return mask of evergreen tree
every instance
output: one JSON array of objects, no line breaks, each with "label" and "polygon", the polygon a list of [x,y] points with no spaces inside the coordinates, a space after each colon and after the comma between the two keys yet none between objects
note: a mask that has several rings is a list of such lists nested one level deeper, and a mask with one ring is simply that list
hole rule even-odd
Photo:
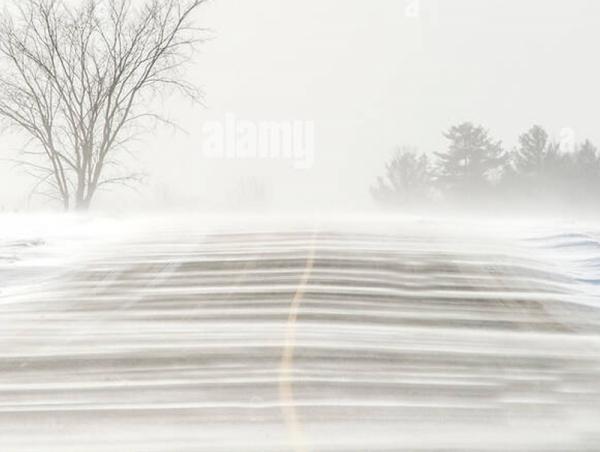
[{"label": "evergreen tree", "polygon": [[453,127],[443,135],[450,141],[448,151],[435,154],[439,157],[437,180],[443,189],[451,193],[464,192],[486,188],[492,179],[501,169],[507,160],[500,141],[494,141],[487,130],[480,126],[476,126],[469,122]]},{"label": "evergreen tree", "polygon": [[569,183],[572,189],[571,199],[576,202],[585,203],[596,202],[597,196],[600,189],[600,154],[596,146],[591,141],[587,140],[579,146],[571,157],[571,177]]},{"label": "evergreen tree", "polygon": [[549,146],[549,137],[546,131],[540,126],[534,125],[531,129],[519,137],[519,147],[516,151],[514,157],[514,163],[517,171],[522,174],[529,174],[542,171],[550,152],[555,152]]},{"label": "evergreen tree", "polygon": [[559,143],[550,140],[545,130],[539,126],[534,126],[519,137],[519,146],[512,154],[512,165],[504,172],[502,185],[504,189],[512,192],[515,197],[514,201],[525,205],[532,202],[556,202],[565,199],[565,194],[568,190],[568,182],[570,170],[570,156],[562,152]]},{"label": "evergreen tree", "polygon": [[431,176],[429,160],[426,155],[419,155],[414,149],[408,148],[400,148],[396,152],[393,158],[386,166],[386,176],[378,178],[377,186],[371,188],[371,194],[375,199],[383,204],[391,206],[413,206],[427,201],[431,194]]},{"label": "evergreen tree", "polygon": [[600,155],[597,148],[590,140],[587,140],[579,146],[576,151],[573,158],[573,162],[578,173],[585,176],[595,179],[600,178]]}]

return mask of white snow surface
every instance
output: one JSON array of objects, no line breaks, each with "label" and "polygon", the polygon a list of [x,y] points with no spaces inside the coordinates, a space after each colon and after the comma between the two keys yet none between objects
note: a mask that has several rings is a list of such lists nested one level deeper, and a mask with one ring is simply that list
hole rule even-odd
[{"label": "white snow surface", "polygon": [[257,451],[331,452],[450,451],[593,451],[600,441],[600,228],[593,224],[542,221],[450,220],[413,217],[226,217],[191,215],[126,218],[86,216],[1,216],[0,222],[0,451]]}]

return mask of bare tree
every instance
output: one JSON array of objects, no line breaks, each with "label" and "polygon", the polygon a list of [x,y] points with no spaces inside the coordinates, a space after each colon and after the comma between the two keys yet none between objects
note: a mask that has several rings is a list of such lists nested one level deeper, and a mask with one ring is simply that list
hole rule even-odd
[{"label": "bare tree", "polygon": [[25,158],[19,161],[38,179],[35,189],[45,188],[43,193],[60,201],[65,209],[87,210],[98,189],[111,184],[133,182],[138,175],[123,172],[123,156],[127,144],[150,124],[147,120],[164,120],[152,112],[152,99],[166,89],[174,89],[198,101],[198,90],[184,79],[182,69],[190,59],[195,45],[201,38],[201,30],[193,26],[192,15],[206,0],[146,0],[140,3],[129,0],[88,0],[74,5],[66,0],[15,0],[10,9],[6,9],[0,20],[0,116],[8,125],[26,133],[31,140],[25,151]]}]

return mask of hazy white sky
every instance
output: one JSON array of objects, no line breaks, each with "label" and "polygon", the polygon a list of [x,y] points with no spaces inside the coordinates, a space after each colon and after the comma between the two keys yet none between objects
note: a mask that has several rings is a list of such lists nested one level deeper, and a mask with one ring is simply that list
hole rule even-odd
[{"label": "hazy white sky", "polygon": [[[309,210],[314,208],[341,209],[364,208],[370,205],[368,189],[396,145],[409,144],[431,153],[445,145],[440,133],[452,124],[467,120],[482,123],[511,148],[520,132],[538,122],[557,135],[562,128],[573,127],[578,139],[590,138],[600,144],[596,107],[600,102],[600,68],[595,47],[600,40],[600,1],[588,0],[420,0],[419,16],[406,15],[410,0],[210,0],[200,16],[201,25],[211,28],[213,37],[202,49],[189,75],[204,89],[206,107],[194,107],[174,99],[164,104],[173,119],[178,119],[189,134],[161,130],[138,149],[149,177],[139,194],[127,194],[128,201],[144,206],[176,203],[184,205],[220,205],[231,196],[242,179],[261,180],[275,208],[288,205]],[[297,171],[289,161],[210,160],[203,157],[201,128],[206,120],[224,120],[227,112],[251,121],[314,121],[316,130],[314,167]],[[25,206],[27,180],[4,164],[0,164],[0,203],[10,208]],[[121,192],[103,195],[102,205],[117,205],[123,198]],[[15,140],[7,137],[0,151],[11,151]]]}]

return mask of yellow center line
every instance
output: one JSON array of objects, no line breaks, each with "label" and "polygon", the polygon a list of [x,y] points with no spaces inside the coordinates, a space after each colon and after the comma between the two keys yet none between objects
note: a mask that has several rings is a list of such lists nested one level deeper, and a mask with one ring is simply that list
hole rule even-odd
[{"label": "yellow center line", "polygon": [[301,280],[295,294],[291,304],[285,332],[285,341],[281,359],[279,375],[279,396],[282,412],[287,429],[290,442],[294,452],[308,452],[303,433],[302,424],[298,415],[294,398],[293,385],[293,363],[296,340],[296,324],[302,299],[312,272],[315,258],[315,250],[316,232],[314,232],[311,239],[309,253]]}]

